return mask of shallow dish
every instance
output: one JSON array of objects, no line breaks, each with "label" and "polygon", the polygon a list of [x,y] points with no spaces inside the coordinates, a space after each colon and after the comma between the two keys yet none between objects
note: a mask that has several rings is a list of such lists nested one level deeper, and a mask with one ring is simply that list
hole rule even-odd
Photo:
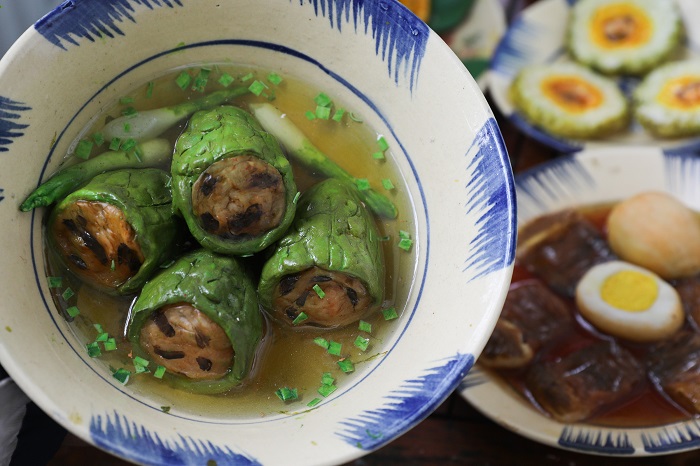
[{"label": "shallow dish", "polygon": [[[516,228],[514,189],[508,158],[496,122],[479,88],[448,46],[398,2],[250,0],[86,0],[65,2],[30,28],[0,61],[0,149],[4,165],[0,180],[0,228],[5,240],[0,260],[2,304],[0,311],[0,363],[34,402],[75,435],[117,456],[141,464],[334,464],[347,462],[385,445],[426,417],[455,389],[484,347],[499,314],[512,273]],[[376,355],[347,377],[334,394],[312,409],[305,403],[280,405],[283,412],[266,412],[259,416],[230,417],[178,408],[176,401],[166,413],[161,400],[115,379],[106,363],[90,357],[70,324],[56,311],[46,275],[42,235],[42,210],[22,214],[17,208],[27,194],[57,169],[91,119],[129,91],[169,70],[194,63],[238,63],[297,77],[342,100],[389,142],[400,181],[414,207],[409,216],[416,229],[410,254],[415,263],[399,318],[376,347]]]},{"label": "shallow dish", "polygon": [[[576,154],[566,155],[516,176],[516,189],[518,208],[518,224],[522,225],[538,216],[571,207],[609,203],[627,198],[637,193],[653,190],[671,193],[694,210],[700,210],[700,192],[697,181],[700,171],[700,160],[690,155],[665,154],[658,148],[642,147],[614,148],[589,148]],[[625,457],[667,454],[696,449],[700,446],[698,439],[700,432],[697,419],[645,428],[610,428],[586,423],[564,424],[543,415],[505,383],[477,365],[460,384],[459,391],[473,406],[501,425],[519,434],[544,444],[564,449],[593,454]]]},{"label": "shallow dish", "polygon": [[[627,130],[609,137],[597,140],[568,140],[551,134],[525,120],[515,109],[509,95],[510,85],[521,68],[529,64],[541,64],[572,61],[565,50],[565,39],[568,15],[574,0],[542,0],[525,9],[512,23],[499,44],[492,59],[489,75],[489,88],[496,106],[517,127],[523,132],[562,153],[576,152],[588,147],[603,145],[626,146],[651,146],[679,152],[700,149],[700,137],[664,140],[652,137],[637,123],[633,121]],[[684,20],[687,38],[685,46],[673,60],[700,56],[700,27],[689,19],[697,17],[699,5],[691,0],[676,0]],[[618,84],[625,94],[629,95],[639,82],[638,78],[618,78]]]}]

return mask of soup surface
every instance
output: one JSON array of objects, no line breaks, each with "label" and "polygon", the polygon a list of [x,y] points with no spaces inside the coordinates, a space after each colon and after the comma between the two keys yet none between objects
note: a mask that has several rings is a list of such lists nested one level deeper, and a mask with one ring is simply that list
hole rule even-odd
[{"label": "soup surface", "polygon": [[[325,96],[322,91],[290,76],[282,76],[262,70],[223,65],[206,64],[175,70],[124,95],[76,139],[76,148],[85,140],[92,142],[91,157],[108,150],[109,141],[98,144],[104,125],[114,119],[131,113],[171,106],[221,89],[263,83],[261,95],[250,93],[226,103],[246,109],[253,102],[270,102],[306,134],[309,140],[355,178],[366,179],[373,188],[389,198],[399,210],[395,220],[373,216],[381,235],[385,264],[385,294],[379,310],[359,323],[336,329],[294,328],[279,323],[265,314],[265,331],[250,373],[243,384],[221,395],[202,395],[174,388],[154,375],[154,367],[142,368],[134,365],[131,343],[127,340],[125,327],[130,310],[138,295],[115,296],[85,284],[65,267],[47,238],[45,242],[47,270],[55,303],[63,316],[71,321],[75,334],[86,346],[86,354],[97,345],[100,354],[89,353],[112,373],[128,371],[128,385],[133,391],[151,399],[164,410],[219,418],[264,416],[272,413],[301,411],[334,398],[330,391],[350,386],[370,361],[383,356],[383,342],[390,338],[396,326],[391,310],[400,315],[410,292],[415,264],[415,255],[409,243],[399,247],[399,242],[414,233],[412,206],[403,181],[393,161],[391,148],[383,147],[383,139],[342,101],[320,102]],[[297,188],[302,193],[323,179],[322,175],[299,164],[290,156]],[[265,256],[264,252],[240,258],[255,275],[259,272]],[[183,238],[177,243],[178,255],[198,247],[184,225]],[[185,119],[161,135],[173,145],[189,121]],[[285,389],[296,390],[298,399],[283,402],[277,393]],[[329,354],[329,350],[318,343],[323,341],[341,344],[338,354]],[[346,373],[338,364],[339,360],[352,361],[356,370]],[[68,156],[65,164],[80,162],[77,157]],[[108,350],[104,345],[104,338],[112,342]],[[169,160],[161,169],[170,172]],[[323,106],[331,110],[325,116]]]}]

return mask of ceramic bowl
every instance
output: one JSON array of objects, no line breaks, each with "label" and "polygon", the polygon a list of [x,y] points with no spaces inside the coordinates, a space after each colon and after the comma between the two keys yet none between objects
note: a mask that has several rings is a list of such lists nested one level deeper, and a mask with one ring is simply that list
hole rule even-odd
[{"label": "ceramic bowl", "polygon": [[[393,1],[301,0],[72,0],[45,15],[18,40],[0,62],[0,151],[4,164],[0,179],[0,225],[4,239],[0,263],[3,303],[0,309],[0,361],[19,386],[46,412],[78,437],[128,461],[146,464],[333,464],[353,460],[386,444],[422,420],[447,397],[467,373],[487,341],[502,306],[512,271],[516,220],[511,168],[496,122],[478,86],[448,46],[402,5]],[[376,355],[339,383],[337,392],[312,409],[306,401],[255,417],[224,416],[179,410],[176,401],[168,413],[161,409],[162,402],[129,383],[122,385],[100,358],[90,358],[72,326],[58,312],[51,299],[42,240],[42,209],[26,214],[17,209],[24,196],[57,169],[91,119],[130,90],[172,69],[195,63],[240,63],[298,78],[341,99],[389,142],[401,189],[412,200],[413,246],[408,254],[414,264],[399,318],[384,338],[376,343]]]},{"label": "ceramic bowl", "polygon": [[[610,204],[646,191],[667,192],[692,209],[700,211],[700,192],[696,181],[700,173],[700,161],[693,154],[666,154],[657,147],[606,147],[587,149],[575,154],[561,157],[520,174],[515,178],[518,210],[518,224],[523,225],[539,216],[572,207]],[[613,427],[591,422],[563,423],[554,420],[535,408],[503,380],[477,364],[461,384],[459,391],[473,406],[501,425],[521,435],[544,444],[581,453],[620,457],[662,455],[698,449],[700,434],[697,418],[689,418],[685,421],[658,423],[647,422],[645,427]]]}]

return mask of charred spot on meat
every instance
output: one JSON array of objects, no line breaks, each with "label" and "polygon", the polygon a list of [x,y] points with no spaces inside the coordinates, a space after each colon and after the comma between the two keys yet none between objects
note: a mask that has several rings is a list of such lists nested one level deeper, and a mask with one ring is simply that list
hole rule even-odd
[{"label": "charred spot on meat", "polygon": [[287,275],[280,281],[279,286],[279,291],[282,296],[289,294],[294,288],[296,283],[299,279],[299,275]]},{"label": "charred spot on meat", "polygon": [[276,168],[261,159],[251,155],[239,155],[218,161],[211,165],[202,173],[194,184],[192,192],[192,206],[194,215],[198,218],[202,229],[209,233],[228,239],[261,235],[279,226],[286,209],[286,193],[281,174]]},{"label": "charred spot on meat", "polygon": [[223,329],[205,314],[188,303],[183,302],[165,306],[153,312],[151,318],[141,327],[140,338],[141,346],[153,361],[165,367],[169,372],[182,375],[192,379],[213,379],[223,377],[232,366],[235,355],[229,338]]}]

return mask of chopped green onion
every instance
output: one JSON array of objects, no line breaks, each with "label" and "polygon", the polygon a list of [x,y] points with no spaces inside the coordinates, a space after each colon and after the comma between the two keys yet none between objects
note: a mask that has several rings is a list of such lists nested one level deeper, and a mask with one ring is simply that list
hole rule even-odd
[{"label": "chopped green onion", "polygon": [[222,86],[227,87],[231,85],[235,80],[235,78],[229,74],[227,73],[223,73],[225,74],[222,74],[218,81]]},{"label": "chopped green onion", "polygon": [[275,85],[279,85],[283,80],[281,76],[276,73],[272,72],[268,74],[268,79],[271,83]]},{"label": "chopped green onion", "polygon": [[329,107],[332,105],[332,101],[328,95],[322,92],[321,91],[314,99],[314,100],[318,106],[325,107]]},{"label": "chopped green onion", "polygon": [[350,112],[349,115],[350,119],[358,123],[363,123],[363,119],[359,116],[352,112]]},{"label": "chopped green onion", "polygon": [[373,158],[377,160],[384,160],[385,158],[385,156],[383,152],[379,151],[378,152],[374,152],[372,155]]},{"label": "chopped green onion", "polygon": [[355,368],[354,369],[354,364],[348,359],[342,359],[337,362],[337,364],[344,373],[347,373],[354,372]]},{"label": "chopped green onion", "polygon": [[283,387],[275,391],[275,393],[279,399],[280,398],[283,401],[287,401],[294,400],[298,399],[298,394],[297,389],[294,389],[286,387]]},{"label": "chopped green onion", "polygon": [[89,357],[93,358],[101,356],[101,351],[98,343],[96,342],[91,342],[86,345],[87,350]]},{"label": "chopped green onion", "polygon": [[71,317],[74,318],[80,314],[79,308],[76,306],[71,306],[66,309],[67,314]]},{"label": "chopped green onion", "polygon": [[250,92],[257,96],[260,96],[261,94],[267,87],[262,81],[256,80],[247,88],[251,91]]},{"label": "chopped green onion", "polygon": [[106,342],[109,338],[109,334],[106,332],[100,332],[95,339],[95,342]]},{"label": "chopped green onion", "polygon": [[292,321],[293,326],[294,325],[297,325],[307,320],[308,320],[308,316],[306,313],[302,312]]},{"label": "chopped green onion", "polygon": [[131,131],[131,125],[129,123],[125,123],[123,127],[125,133],[127,133]]},{"label": "chopped green onion", "polygon": [[395,307],[392,307],[381,311],[385,320],[392,320],[398,318],[398,315],[396,311]]},{"label": "chopped green onion", "polygon": [[67,301],[72,297],[75,295],[75,294],[71,288],[66,288],[62,294],[63,299],[66,301]]},{"label": "chopped green onion", "polygon": [[164,366],[160,365],[159,364],[153,374],[153,376],[159,379],[162,379],[166,371],[166,369]]},{"label": "chopped green onion", "polygon": [[253,74],[252,72],[247,74],[242,77],[241,76],[241,81],[244,82],[245,82],[253,78],[254,76],[254,72]]},{"label": "chopped green onion", "polygon": [[341,122],[344,115],[346,111],[342,108],[338,108],[335,112],[332,118],[333,120],[337,122]]},{"label": "chopped green onion", "polygon": [[391,180],[389,179],[382,179],[382,184],[385,189],[390,191],[391,190],[395,189],[395,188]]},{"label": "chopped green onion", "polygon": [[389,149],[389,145],[385,138],[382,136],[380,136],[377,141],[378,147],[379,145],[380,150],[385,151]]},{"label": "chopped green onion", "polygon": [[123,368],[120,368],[113,372],[113,377],[123,384],[127,384],[130,376],[131,372]]},{"label": "chopped green onion", "polygon": [[398,247],[403,250],[408,252],[411,249],[413,242],[411,239],[405,238],[401,238],[398,244]]},{"label": "chopped green onion", "polygon": [[109,146],[109,150],[114,151],[118,151],[120,147],[121,143],[121,139],[117,137],[113,137],[111,141]]},{"label": "chopped green onion", "polygon": [[135,368],[136,373],[141,373],[146,372],[149,370],[147,368],[150,363],[151,362],[147,360],[138,356],[136,356],[133,360],[133,364]]},{"label": "chopped green onion", "polygon": [[317,337],[313,339],[314,343],[321,347],[325,349],[329,349],[330,343],[329,341],[324,338],[320,337]]},{"label": "chopped green onion", "polygon": [[391,236],[387,235],[388,236],[384,236],[380,238],[380,241],[385,242],[390,240],[391,238]]},{"label": "chopped green onion", "polygon": [[104,343],[104,347],[105,351],[113,351],[117,349],[116,339],[114,337],[110,338],[105,342]]},{"label": "chopped green onion", "polygon": [[334,341],[329,341],[328,353],[335,356],[341,356],[342,344]]},{"label": "chopped green onion", "polygon": [[168,414],[170,412],[171,408],[170,406],[161,406],[161,411],[166,414]]},{"label": "chopped green onion", "polygon": [[316,109],[315,113],[317,118],[325,120],[329,120],[331,111],[330,107],[321,106],[317,106]]},{"label": "chopped green onion", "polygon": [[207,68],[200,68],[198,75],[194,79],[192,87],[192,91],[204,92],[206,86],[208,82],[208,78],[211,70]]},{"label": "chopped green onion", "polygon": [[301,195],[301,194],[298,190],[293,200],[293,203],[296,204],[297,204],[298,201]]},{"label": "chopped green onion", "polygon": [[136,147],[137,142],[132,138],[128,138],[121,144],[120,149],[125,152],[128,152]]},{"label": "chopped green onion", "polygon": [[176,83],[182,90],[186,90],[190,85],[192,81],[192,78],[190,74],[185,71],[184,71],[180,73],[176,79]]},{"label": "chopped green onion", "polygon": [[330,372],[327,372],[323,373],[321,381],[323,385],[333,385],[335,381],[335,379]]},{"label": "chopped green onion", "polygon": [[307,404],[307,407],[313,407],[317,405],[321,402],[321,398],[316,397]]},{"label": "chopped green onion", "polygon": [[155,83],[153,81],[149,81],[151,82],[148,82],[146,92],[146,98],[150,98],[152,97]]},{"label": "chopped green onion", "polygon": [[322,395],[324,397],[326,397],[333,393],[333,392],[337,390],[337,386],[335,385],[322,385],[317,389],[318,393]]},{"label": "chopped green onion", "polygon": [[50,276],[48,278],[47,276],[48,282],[49,289],[50,288],[58,288],[62,287],[62,283],[63,281],[62,277],[58,277]]},{"label": "chopped green onion", "polygon": [[366,351],[369,345],[370,340],[360,335],[358,335],[354,342],[354,346],[358,348],[363,351]]},{"label": "chopped green onion", "polygon": [[115,271],[116,267],[116,264],[114,258],[113,260],[112,258],[110,267],[111,271]]},{"label": "chopped green onion", "polygon": [[130,107],[125,108],[121,113],[123,116],[130,117],[134,116],[138,114],[138,112],[135,108],[130,106]]},{"label": "chopped green onion", "polygon": [[130,97],[123,97],[119,99],[119,103],[123,105],[125,105],[130,104],[134,102],[134,98]]},{"label": "chopped green onion", "polygon": [[316,293],[320,299],[323,299],[325,297],[325,293],[321,287],[317,284],[315,284],[312,288]]},{"label": "chopped green onion", "polygon": [[103,135],[101,132],[97,132],[93,134],[92,138],[95,144],[95,145],[100,146],[103,144],[104,144],[105,140]]},{"label": "chopped green onion", "polygon": [[399,230],[399,238],[404,239],[410,239],[411,237],[410,233],[406,231],[402,230]]},{"label": "chopped green onion", "polygon": [[305,115],[308,120],[312,120],[316,119],[316,114],[310,110],[305,112]]},{"label": "chopped green onion", "polygon": [[98,323],[94,323],[93,326],[99,335],[99,333],[104,333],[103,327]]},{"label": "chopped green onion", "polygon": [[368,322],[361,320],[360,319],[358,327],[360,329],[359,330],[367,333],[371,333],[372,329],[372,325]]},{"label": "chopped green onion", "polygon": [[370,188],[370,184],[367,178],[357,178],[355,180],[357,188],[361,191],[369,190]]},{"label": "chopped green onion", "polygon": [[77,157],[83,159],[88,159],[92,150],[93,144],[92,140],[86,139],[82,139],[77,145],[74,154]]}]

